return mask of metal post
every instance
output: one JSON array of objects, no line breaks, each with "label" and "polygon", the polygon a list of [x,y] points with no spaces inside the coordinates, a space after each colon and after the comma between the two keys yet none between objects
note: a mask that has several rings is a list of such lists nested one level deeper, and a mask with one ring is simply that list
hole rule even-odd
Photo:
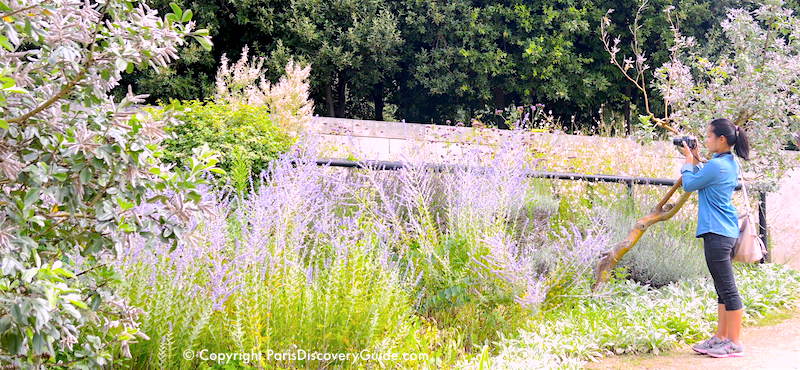
[{"label": "metal post", "polygon": [[625,205],[626,211],[631,212],[635,211],[636,205],[634,195],[634,182],[632,181],[626,181],[625,183],[627,187],[627,196],[628,194],[627,202],[625,202]]},{"label": "metal post", "polygon": [[767,248],[766,262],[772,262],[772,258],[771,253],[768,242],[768,233],[766,215],[766,192],[759,192],[759,234],[761,237],[765,247]]},{"label": "metal post", "polygon": [[634,193],[633,181],[627,181],[626,183],[628,190],[628,196],[633,199]]}]

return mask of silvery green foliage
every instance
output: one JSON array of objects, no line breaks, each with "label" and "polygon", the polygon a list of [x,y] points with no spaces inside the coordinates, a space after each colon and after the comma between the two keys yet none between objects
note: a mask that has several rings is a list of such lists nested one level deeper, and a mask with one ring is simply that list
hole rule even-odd
[{"label": "silvery green foliage", "polygon": [[[684,280],[708,276],[708,271],[704,260],[702,242],[695,237],[695,223],[675,218],[667,223],[659,223],[651,226],[638,242],[636,247],[625,254],[619,265],[626,268],[633,280],[643,284],[659,287]],[[597,207],[597,214],[603,221],[602,229],[606,230],[612,240],[622,240],[627,236],[630,226],[635,223],[638,217],[620,209]],[[652,204],[655,200],[649,199],[640,206]]]},{"label": "silvery green foliage", "polygon": [[[108,287],[119,277],[104,261],[125,247],[132,236],[175,241],[189,215],[205,210],[196,187],[202,174],[214,169],[215,157],[202,149],[187,170],[172,170],[160,164],[157,145],[165,136],[162,128],[171,120],[169,115],[153,117],[134,107],[145,97],[130,92],[122,101],[114,101],[108,92],[117,85],[122,73],[137,66],[161,68],[177,58],[176,50],[190,36],[206,47],[211,47],[206,30],[196,30],[191,11],[172,6],[173,12],[162,17],[145,4],[126,0],[14,0],[0,3],[0,75],[2,86],[0,93],[0,303],[0,362],[21,367],[57,366],[74,367],[94,367],[106,365],[114,353],[128,354],[128,344],[146,336],[137,329],[138,309],[129,306]],[[166,205],[134,213],[134,207],[154,202]]]},{"label": "silvery green foliage", "polygon": [[[704,58],[693,39],[682,35],[673,23],[674,44],[670,49],[672,56],[671,60],[656,70],[656,86],[669,107],[669,119],[695,133],[702,135],[707,124],[713,119],[725,117],[746,128],[751,140],[751,147],[755,155],[744,168],[758,175],[758,186],[764,190],[773,189],[780,177],[793,165],[782,150],[790,137],[800,126],[800,98],[796,85],[800,75],[800,44],[796,41],[800,35],[800,19],[779,0],[765,0],[756,10],[730,9],[721,25],[727,42],[722,54],[715,60]],[[665,9],[668,15],[672,7]]]},{"label": "silvery green foliage", "polygon": [[[531,321],[529,326],[521,330],[517,336],[498,343],[497,355],[485,360],[476,356],[467,367],[473,368],[479,360],[487,367],[492,369],[547,368],[583,368],[586,363],[611,354],[642,353],[652,352],[657,355],[661,351],[705,339],[715,331],[716,307],[716,296],[711,279],[696,278],[674,283],[659,289],[650,289],[627,279],[620,278],[609,285],[608,295],[581,302],[569,308]],[[778,312],[797,307],[797,294],[800,290],[800,273],[784,265],[776,264],[762,264],[742,265],[736,264],[736,275],[744,305],[744,322],[749,325],[770,312]]]}]

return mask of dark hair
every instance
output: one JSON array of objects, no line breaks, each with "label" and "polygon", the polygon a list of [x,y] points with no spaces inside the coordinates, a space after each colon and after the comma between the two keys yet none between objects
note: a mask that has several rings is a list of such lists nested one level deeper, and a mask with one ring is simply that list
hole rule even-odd
[{"label": "dark hair", "polygon": [[724,136],[726,139],[728,144],[733,146],[736,155],[745,160],[749,160],[749,156],[750,148],[749,141],[744,128],[735,125],[729,120],[721,117],[710,122],[713,134],[720,137]]}]

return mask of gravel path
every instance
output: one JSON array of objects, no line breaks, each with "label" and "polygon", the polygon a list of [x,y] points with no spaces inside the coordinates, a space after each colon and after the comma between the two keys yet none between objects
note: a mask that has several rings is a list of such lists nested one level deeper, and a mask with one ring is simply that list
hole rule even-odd
[{"label": "gravel path", "polygon": [[606,358],[597,363],[590,363],[586,368],[595,369],[745,369],[800,369],[800,310],[792,313],[790,318],[777,324],[768,326],[743,328],[743,334],[742,339],[744,343],[746,356],[741,358],[733,358],[719,359],[697,354],[687,345],[677,350],[657,355],[645,355],[619,356]]}]

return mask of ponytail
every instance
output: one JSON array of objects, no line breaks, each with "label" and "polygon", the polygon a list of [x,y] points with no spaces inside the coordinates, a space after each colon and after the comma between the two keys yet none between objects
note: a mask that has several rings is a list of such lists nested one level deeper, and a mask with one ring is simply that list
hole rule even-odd
[{"label": "ponytail", "polygon": [[749,156],[750,148],[749,139],[744,129],[739,126],[736,126],[736,136],[734,148],[736,155],[745,160],[749,160]]},{"label": "ponytail", "polygon": [[713,120],[710,124],[713,132],[716,136],[724,136],[729,144],[733,146],[734,151],[736,155],[745,160],[749,160],[750,152],[750,148],[749,139],[744,128],[734,125],[730,120],[723,118]]}]

